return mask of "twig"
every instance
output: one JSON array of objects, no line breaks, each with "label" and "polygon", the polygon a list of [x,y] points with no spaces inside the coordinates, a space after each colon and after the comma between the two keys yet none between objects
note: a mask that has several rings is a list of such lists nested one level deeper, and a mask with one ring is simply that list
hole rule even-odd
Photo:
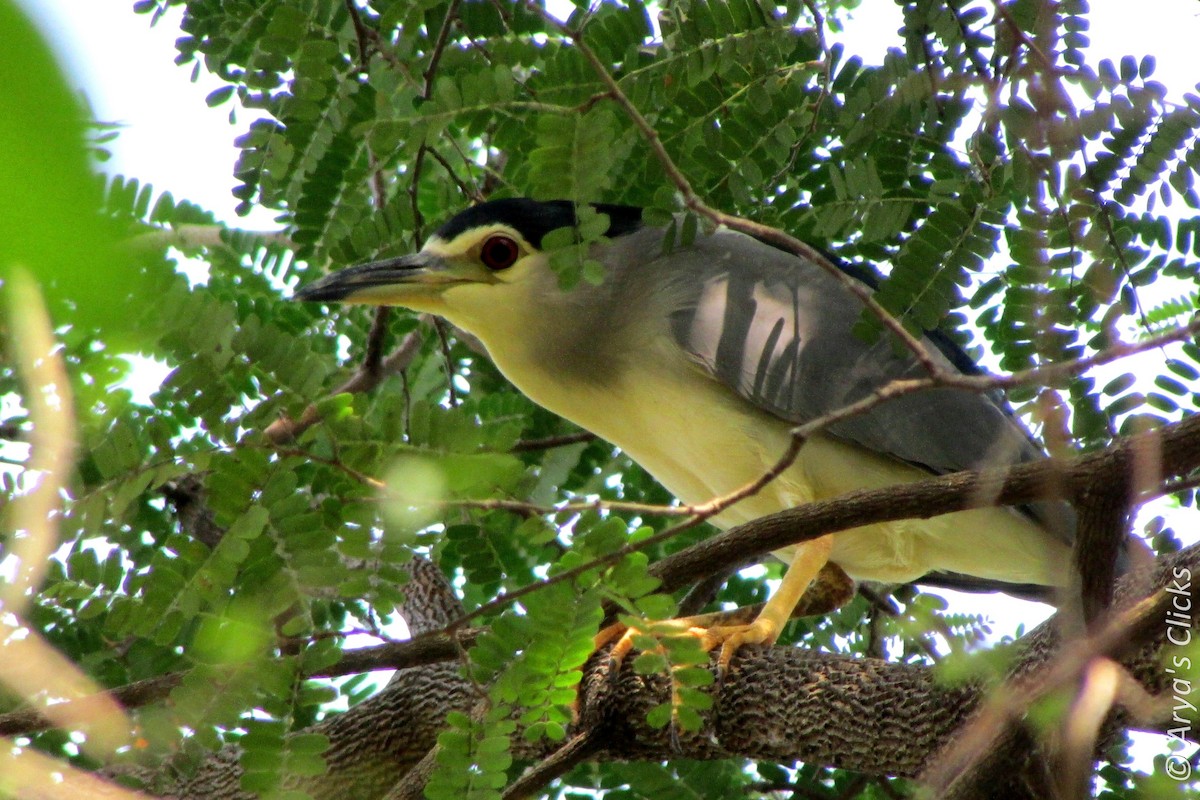
[{"label": "twig", "polygon": [[708,576],[695,583],[683,598],[678,602],[677,617],[689,617],[698,615],[704,607],[710,603],[727,580],[740,568],[751,561],[747,560],[740,564],[731,565]]},{"label": "twig", "polygon": [[170,247],[186,250],[198,248],[214,248],[227,246],[223,237],[230,234],[258,239],[266,246],[276,246],[290,249],[295,246],[287,233],[282,231],[240,231],[227,228],[222,225],[190,224],[181,224],[168,228],[160,228],[135,235],[125,242],[126,246],[137,251],[147,251]]},{"label": "twig", "polygon": [[363,23],[357,6],[353,0],[343,0],[355,31],[359,52],[360,67],[366,72],[369,60],[369,53],[367,45],[369,36],[368,30]]},{"label": "twig", "polygon": [[923,779],[937,797],[968,780],[984,755],[995,751],[994,746],[1013,722],[1021,717],[1031,704],[1053,690],[1076,682],[1081,672],[1092,659],[1101,656],[1115,657],[1123,650],[1140,642],[1143,629],[1161,624],[1170,595],[1160,590],[1117,615],[1099,633],[1068,644],[1048,666],[1035,677],[1019,676],[991,692],[988,701],[969,725],[957,732],[949,747],[933,762]]},{"label": "twig", "polygon": [[43,580],[50,563],[49,556],[58,545],[58,524],[61,514],[62,495],[70,477],[76,450],[72,388],[53,336],[53,329],[37,285],[28,273],[18,269],[6,283],[7,316],[11,326],[10,356],[23,385],[23,401],[27,406],[32,428],[28,438],[30,453],[23,478],[31,484],[12,500],[7,522],[15,533],[7,538],[7,555],[17,564],[11,578],[0,587],[0,609],[7,613],[20,615]]},{"label": "twig", "polygon": [[385,483],[343,463],[339,459],[320,456],[305,450],[286,448],[280,448],[275,451],[281,457],[293,457],[305,462],[320,463],[341,471],[363,484],[382,491],[387,488]]},{"label": "twig", "polygon": [[[440,632],[423,634],[404,641],[342,651],[340,659],[332,665],[305,673],[304,678],[332,678],[385,669],[404,669],[448,660],[455,657],[461,648],[472,644],[480,631],[476,628],[464,628],[451,634]],[[114,702],[127,709],[142,707],[166,698],[174,688],[181,684],[188,672],[179,671],[136,682],[92,695],[59,703],[54,708],[79,716],[82,709],[104,702]],[[36,709],[24,709],[0,714],[0,736],[26,734],[54,727],[56,723],[47,717],[44,711]]]},{"label": "twig", "polygon": [[987,59],[983,55],[973,44],[968,27],[964,22],[962,15],[963,7],[955,3],[947,3],[946,8],[953,17],[958,28],[963,48],[977,75],[986,85],[991,86],[995,77],[989,72]]},{"label": "twig", "polygon": [[[387,333],[388,322],[392,312],[389,306],[378,306],[375,312],[365,345],[363,358],[360,371],[369,377],[377,379],[381,371],[383,355],[383,343]],[[345,5],[355,30],[359,53],[359,68],[365,75],[369,70],[370,53],[369,48],[370,35],[369,30],[364,24],[354,0],[345,0]],[[383,210],[387,203],[387,192],[382,169],[378,159],[368,143],[366,146],[373,199],[376,210]]]},{"label": "twig", "polygon": [[[815,0],[804,0],[804,4],[814,19],[814,27],[818,40],[819,49],[822,55],[823,68],[822,85],[812,110],[813,118],[806,138],[814,134],[819,126],[821,108],[832,87],[832,68],[833,58],[827,43],[825,33],[825,20]],[[793,146],[790,160],[794,163],[794,159],[798,153],[798,146]]]},{"label": "twig", "polygon": [[390,306],[380,306],[375,309],[375,313],[366,340],[362,362],[360,369],[366,375],[377,380],[382,369],[383,353],[383,345],[388,329],[388,324],[392,311]]},{"label": "twig", "polygon": [[601,729],[592,727],[572,737],[550,755],[535,765],[508,787],[502,796],[502,800],[522,800],[533,795],[554,780],[597,753],[602,749],[602,736]]},{"label": "twig", "polygon": [[423,98],[428,99],[432,96],[432,91],[439,64],[449,39],[449,32],[456,19],[460,0],[452,0],[448,7],[429,57],[429,64],[423,74],[424,84]]},{"label": "twig", "polygon": [[121,786],[98,775],[36,750],[25,745],[18,747],[15,742],[0,739],[0,775],[4,776],[5,796],[24,798],[28,800],[73,800],[77,798],[103,798],[107,800],[155,800],[151,796]]},{"label": "twig", "polygon": [[1107,657],[1093,658],[1082,670],[1078,682],[1078,690],[1071,708],[1063,720],[1060,752],[1056,772],[1058,777],[1059,797],[1084,799],[1092,796],[1088,788],[1092,775],[1093,755],[1105,721],[1120,698],[1122,684],[1128,681],[1141,688],[1118,663]]},{"label": "twig", "polygon": [[444,168],[447,175],[465,197],[469,198],[474,202],[482,202],[485,198],[478,189],[470,187],[455,171],[453,167],[443,155],[435,148],[427,148],[427,153]]},{"label": "twig", "polygon": [[454,379],[455,373],[446,322],[439,317],[433,317],[433,328],[437,334],[446,372],[449,405],[453,407],[458,405],[457,391],[454,385]]},{"label": "twig", "polygon": [[[24,390],[22,398],[33,426],[29,437],[30,453],[23,478],[30,483],[11,502],[7,521],[12,531],[6,542],[12,567],[8,581],[0,590],[0,683],[22,698],[76,698],[97,692],[96,683],[23,620],[27,605],[44,580],[58,542],[63,498],[74,466],[76,441],[73,393],[60,348],[55,341],[53,327],[40,290],[33,277],[22,268],[14,267],[5,279],[4,298],[11,334],[9,353]],[[72,709],[60,702],[45,706],[40,712],[60,725],[86,729],[89,733],[81,748],[93,758],[103,758],[128,742],[132,725],[120,707],[105,697]]]},{"label": "twig", "polygon": [[594,441],[597,437],[592,433],[585,431],[536,439],[519,441],[508,451],[514,453],[538,451],[585,442]]},{"label": "twig", "polygon": [[1003,20],[1008,31],[1015,39],[1023,45],[1043,63],[1044,71],[1052,73],[1056,68],[1053,58],[1047,55],[1037,43],[1028,35],[1017,21],[1013,19],[1008,7],[1000,2],[992,2],[997,17]]},{"label": "twig", "polygon": [[1200,475],[1189,478],[1166,482],[1161,486],[1161,495],[1167,495],[1194,490],[1200,487]]},{"label": "twig", "polygon": [[[865,586],[859,586],[856,591],[870,602],[872,610],[869,619],[870,623],[868,645],[868,655],[875,655],[880,658],[884,658],[883,641],[879,634],[877,621],[880,614],[896,619],[901,618],[902,613],[890,596],[882,596]],[[929,640],[913,636],[909,641],[922,651],[931,662],[938,663],[942,658],[942,654],[938,652]],[[949,639],[949,631],[943,629],[943,633]]]},{"label": "twig", "polygon": [[[412,331],[404,337],[394,351],[380,361],[377,367],[365,362],[345,381],[331,392],[330,396],[345,393],[361,393],[374,390],[385,377],[402,371],[408,367],[419,351],[423,341],[419,331]],[[264,428],[264,437],[273,444],[280,445],[293,441],[301,433],[321,420],[316,404],[310,404],[296,421],[284,416]]]},{"label": "twig", "polygon": [[[449,33],[457,17],[459,0],[452,0],[448,7],[441,26],[430,52],[428,65],[422,75],[423,85],[421,96],[423,100],[429,100],[432,96],[437,74],[437,70],[445,48],[449,40]],[[413,162],[408,191],[414,224],[414,239],[423,239],[424,219],[419,207],[419,190],[425,157],[431,150],[426,141],[422,139]],[[454,391],[451,386],[452,397]]]},{"label": "twig", "polygon": [[424,218],[419,206],[419,187],[423,170],[425,155],[429,148],[423,140],[418,147],[413,163],[409,181],[408,190],[411,211],[413,218],[413,234],[414,244],[424,238]]}]

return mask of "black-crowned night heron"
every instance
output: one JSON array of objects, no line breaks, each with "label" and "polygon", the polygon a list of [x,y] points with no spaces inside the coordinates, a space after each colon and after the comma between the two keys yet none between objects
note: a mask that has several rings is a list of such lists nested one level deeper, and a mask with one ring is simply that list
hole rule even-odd
[{"label": "black-crowned night heron", "polygon": [[[697,236],[691,244],[664,249],[664,229],[642,226],[639,208],[597,205],[609,221],[607,236],[591,254],[604,266],[603,281],[562,290],[541,245],[549,231],[577,224],[573,204],[505,198],[466,209],[439,228],[418,253],[341,270],[296,293],[301,300],[399,306],[439,315],[479,338],[502,373],[532,400],[619,446],[686,504],[701,503],[745,486],[763,475],[788,449],[793,427],[863,398],[894,379],[925,375],[917,360],[881,335],[872,344],[851,330],[862,315],[863,304],[821,266],[726,228]],[[1062,586],[1070,579],[1072,526],[1065,505],[1036,509],[980,508],[927,519],[896,521],[847,530],[799,545],[780,555],[791,562],[780,587],[754,622],[701,633],[706,648],[723,642],[722,663],[743,643],[773,642],[806,589],[828,561],[854,579],[900,584],[929,576],[1001,584]],[[842,420],[806,440],[792,464],[764,489],[715,516],[717,526],[732,526],[790,507],[854,490],[883,487],[965,469],[1010,465],[1043,457],[998,398],[960,389],[940,388],[895,398],[859,416]],[[923,339],[930,354],[944,369],[971,370],[971,361],[941,333]]]}]

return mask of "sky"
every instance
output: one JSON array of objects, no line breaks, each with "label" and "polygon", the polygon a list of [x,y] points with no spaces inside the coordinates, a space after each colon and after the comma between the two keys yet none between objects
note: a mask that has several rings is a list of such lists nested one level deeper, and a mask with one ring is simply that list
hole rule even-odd
[{"label": "sky", "polygon": [[[219,218],[236,227],[259,229],[276,227],[271,214],[258,209],[243,219],[235,216],[233,165],[238,153],[233,143],[254,117],[243,110],[236,111],[235,124],[230,125],[231,102],[209,109],[204,97],[224,84],[202,71],[193,83],[193,66],[174,66],[181,10],[175,8],[152,29],[149,15],[133,15],[132,0],[17,0],[50,37],[71,80],[86,97],[96,119],[122,125],[121,135],[110,146],[114,158],[103,169],[131,176],[213,211]],[[1180,100],[1184,92],[1196,92],[1200,71],[1195,44],[1200,41],[1200,3],[1195,0],[1092,0],[1091,53],[1109,57],[1155,55],[1158,67],[1154,77],[1167,85],[1170,99]],[[902,44],[896,33],[901,21],[899,9],[887,0],[864,0],[844,34],[830,34],[831,41],[845,41],[849,51],[867,54]],[[984,614],[994,620],[995,635],[1014,634],[1019,626],[1032,627],[1049,613],[1048,607],[1014,601],[998,604],[992,596],[967,596],[955,601],[956,611]],[[165,372],[146,362],[138,374],[146,397]]]},{"label": "sky", "polygon": [[238,152],[233,143],[255,117],[239,111],[236,125],[230,125],[230,104],[209,109],[204,98],[224,83],[202,70],[195,83],[191,79],[194,65],[174,65],[182,9],[174,9],[152,29],[149,16],[132,13],[132,0],[18,0],[52,41],[71,81],[83,92],[96,120],[123,125],[119,138],[110,145],[114,159],[103,166],[105,170],[131,176],[215,212],[223,221],[243,227],[274,227],[272,215],[261,211],[240,220],[235,214],[233,164]]},{"label": "sky", "polygon": [[[242,111],[235,126],[229,126],[229,103],[212,110],[204,104],[205,95],[224,84],[204,72],[192,83],[192,68],[173,65],[181,9],[175,8],[151,30],[150,16],[131,13],[132,0],[18,0],[52,38],[68,70],[88,98],[97,118],[127,126],[114,146],[113,168],[204,206],[226,221],[235,222],[232,168],[236,153],[232,140],[247,127],[252,117]],[[1193,91],[1200,72],[1196,65],[1196,42],[1200,41],[1200,4],[1193,0],[1094,0],[1091,35],[1094,53],[1156,55],[1159,77],[1178,99],[1184,91]],[[885,46],[901,44],[896,32],[901,22],[899,9],[888,0],[865,0],[844,35],[836,35],[853,52],[881,52]],[[271,226],[271,215],[262,212],[237,222],[240,226],[258,228]],[[1162,19],[1172,21],[1164,30]]]}]

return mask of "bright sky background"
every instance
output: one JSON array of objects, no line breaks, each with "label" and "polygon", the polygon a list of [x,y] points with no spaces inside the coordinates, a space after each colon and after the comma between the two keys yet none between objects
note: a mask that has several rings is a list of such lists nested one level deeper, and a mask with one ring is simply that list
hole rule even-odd
[{"label": "bright sky background", "polygon": [[[204,206],[231,222],[235,222],[232,168],[236,153],[232,140],[247,127],[251,117],[242,112],[235,127],[228,124],[230,103],[211,110],[204,104],[205,95],[224,84],[204,72],[195,84],[190,81],[192,66],[173,66],[181,9],[175,8],[152,30],[149,16],[132,14],[132,0],[19,0],[53,38],[69,73],[86,94],[98,119],[126,124],[127,128],[112,148],[115,157],[109,169],[130,175]],[[1154,54],[1158,63],[1157,77],[1171,89],[1176,100],[1200,79],[1196,48],[1200,38],[1200,4],[1194,0],[1092,0],[1092,51],[1112,56]],[[833,37],[847,42],[849,51],[868,55],[901,42],[896,35],[901,20],[898,8],[886,0],[865,0],[846,35]],[[247,228],[270,225],[271,215],[261,214],[236,223]]]},{"label": "bright sky background", "polygon": [[[109,146],[115,156],[104,169],[128,175],[211,210],[233,226],[258,229],[274,227],[271,214],[257,210],[246,219],[235,216],[233,165],[238,153],[232,141],[246,129],[253,116],[238,110],[235,124],[230,126],[230,102],[213,109],[204,104],[206,95],[224,84],[204,72],[192,83],[193,66],[174,66],[181,9],[175,9],[151,29],[149,16],[132,14],[132,0],[18,0],[52,38],[67,71],[86,97],[97,119],[125,126],[119,138]],[[1090,35],[1094,56],[1155,55],[1158,67],[1154,77],[1168,87],[1170,100],[1180,101],[1184,92],[1196,92],[1200,71],[1197,44],[1200,40],[1200,4],[1193,0],[1093,0]],[[902,44],[896,34],[901,18],[897,6],[885,0],[864,0],[846,34],[830,34],[830,41],[846,41],[848,50],[871,60],[871,54]],[[955,597],[954,610],[984,614],[993,620],[996,634],[1013,634],[1019,624],[1032,627],[1048,614],[1048,607],[1014,601],[997,601],[995,595]],[[144,376],[151,385],[162,378],[151,369]]]}]

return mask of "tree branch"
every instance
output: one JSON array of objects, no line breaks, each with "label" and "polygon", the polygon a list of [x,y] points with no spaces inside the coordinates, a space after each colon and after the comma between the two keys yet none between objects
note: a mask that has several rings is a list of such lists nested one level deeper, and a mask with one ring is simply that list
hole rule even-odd
[{"label": "tree branch", "polygon": [[[418,329],[407,334],[393,351],[377,363],[365,359],[358,369],[344,382],[331,392],[331,396],[343,393],[361,393],[373,390],[387,376],[401,372],[409,366],[418,353],[424,338]],[[291,442],[304,431],[321,420],[316,404],[310,404],[297,420],[284,416],[264,428],[264,437],[273,444],[282,445]],[[378,325],[382,315],[376,315],[373,326]],[[423,322],[427,316],[422,315]]]},{"label": "tree branch", "polygon": [[[959,737],[960,728],[985,708],[986,689],[980,684],[949,686],[931,668],[776,646],[748,646],[740,650],[729,675],[713,689],[714,706],[700,732],[677,735],[646,726],[646,712],[670,697],[670,687],[661,675],[637,675],[628,661],[618,676],[607,673],[607,657],[595,657],[587,666],[581,687],[581,716],[572,736],[593,730],[606,745],[600,759],[753,758],[826,764],[878,776],[918,776],[933,754]],[[330,738],[328,775],[293,782],[317,799],[379,798],[428,754],[449,710],[469,711],[478,699],[451,662],[401,670],[384,692],[312,729]],[[1163,655],[1168,627],[1153,608],[1137,636],[1147,637],[1117,655],[1123,668],[1152,695],[1166,690]],[[1147,582],[1197,600],[1189,578],[1200,570],[1200,545],[1163,559],[1150,573],[1122,578],[1116,607],[1127,610],[1140,600],[1137,589]],[[1051,674],[1063,650],[1056,618],[1050,620],[1016,644],[1011,674],[1027,681]],[[172,793],[177,798],[247,798],[238,787],[239,766],[228,753],[214,756]],[[528,742],[514,735],[515,758],[545,758],[555,751],[549,742]],[[1097,748],[1103,748],[1126,722],[1108,726]],[[1023,732],[1009,737],[1005,747],[1031,743]],[[454,609],[446,607],[429,622],[442,625]],[[1013,799],[1032,796],[1011,786]],[[1018,782],[1026,777],[1015,771],[1007,780]]]},{"label": "tree branch", "polygon": [[[453,635],[434,630],[404,641],[346,650],[335,664],[308,672],[303,677],[313,679],[343,677],[377,670],[392,669],[402,670],[425,665],[452,661],[458,657],[463,648],[470,647],[480,632],[477,628],[458,629]],[[181,684],[188,672],[180,671],[135,682],[87,697],[56,704],[55,710],[77,716],[83,712],[74,712],[72,707],[86,708],[100,706],[102,701],[114,701],[126,709],[142,707],[165,699],[173,689]],[[32,733],[54,727],[54,722],[37,709],[22,709],[0,715],[0,736],[12,736]]]},{"label": "tree branch", "polygon": [[513,453],[537,451],[586,442],[594,441],[597,437],[592,433],[585,431],[572,433],[538,439],[518,441],[509,451]]},{"label": "tree branch", "polygon": [[290,249],[295,246],[285,231],[236,231],[221,225],[181,224],[168,228],[162,228],[138,234],[127,241],[128,247],[141,251],[156,250],[168,247],[173,247],[183,250],[223,247],[227,246],[223,237],[232,233],[258,239],[263,245],[284,247]]}]

